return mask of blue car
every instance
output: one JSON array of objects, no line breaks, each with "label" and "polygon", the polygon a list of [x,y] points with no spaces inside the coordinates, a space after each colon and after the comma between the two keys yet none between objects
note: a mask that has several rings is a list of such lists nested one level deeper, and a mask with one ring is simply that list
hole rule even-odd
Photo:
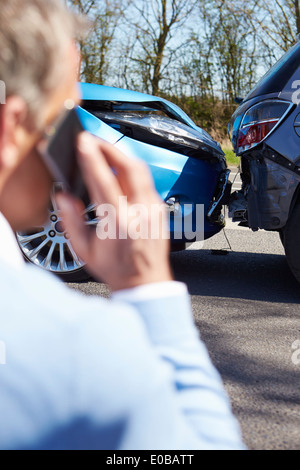
[{"label": "blue car", "polygon": [[[126,155],[141,158],[147,163],[152,173],[157,191],[169,209],[170,238],[172,250],[180,250],[185,248],[186,244],[198,240],[205,240],[215,235],[225,226],[222,207],[228,203],[231,190],[229,179],[230,171],[227,166],[224,154],[219,144],[213,140],[209,134],[199,127],[176,105],[162,98],[127,90],[91,84],[81,84],[82,102],[77,111],[84,128],[94,135],[102,138],[114,145]],[[63,232],[58,210],[53,200],[49,213],[49,220],[43,227],[35,228],[29,232],[16,234],[19,244],[26,259],[42,268],[58,274],[67,281],[84,280],[88,276],[84,269],[84,264],[76,255],[67,234]],[[87,224],[96,224],[97,220],[94,206],[90,203],[86,208]]]}]

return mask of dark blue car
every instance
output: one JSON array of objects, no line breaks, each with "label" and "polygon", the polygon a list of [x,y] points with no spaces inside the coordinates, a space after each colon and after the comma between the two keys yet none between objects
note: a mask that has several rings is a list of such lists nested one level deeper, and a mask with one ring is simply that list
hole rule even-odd
[{"label": "dark blue car", "polygon": [[[126,90],[90,84],[81,84],[82,100],[78,113],[84,128],[94,135],[102,138],[119,148],[125,155],[141,158],[149,165],[158,193],[168,206],[170,213],[170,234],[172,249],[177,250],[183,249],[187,243],[197,240],[209,239],[224,227],[224,219],[221,208],[228,202],[231,186],[229,179],[229,172],[224,155],[219,144],[215,142],[207,132],[197,126],[179,107],[168,101],[158,97]],[[78,280],[85,277],[84,264],[75,254],[68,236],[61,229],[59,214],[54,202],[49,212],[49,220],[46,225],[26,233],[17,234],[19,244],[25,257],[36,265],[60,275],[66,280]],[[87,224],[97,224],[94,207],[90,204],[86,210]],[[202,210],[197,215],[200,206]]]},{"label": "dark blue car", "polygon": [[241,176],[243,183],[242,190],[232,195],[229,207],[229,213],[233,219],[255,231],[261,229],[279,233],[285,249],[287,261],[296,279],[300,282],[300,42],[298,42],[271,68],[242,102],[234,114],[229,125],[229,130],[235,153],[241,157]]}]

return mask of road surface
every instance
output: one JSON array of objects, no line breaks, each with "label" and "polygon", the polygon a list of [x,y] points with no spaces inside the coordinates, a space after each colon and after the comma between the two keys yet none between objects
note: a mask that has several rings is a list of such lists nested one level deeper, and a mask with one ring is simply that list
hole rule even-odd
[{"label": "road surface", "polygon": [[[206,343],[212,359],[222,377],[233,406],[233,410],[240,423],[245,443],[249,449],[300,449],[300,350],[298,356],[297,350],[300,346],[300,287],[289,271],[278,234],[261,231],[254,233],[228,221],[227,228],[219,234],[206,242],[203,247],[196,243],[184,252],[171,254],[171,262],[175,278],[186,283],[190,291],[195,321],[202,338]],[[78,284],[71,284],[71,288],[80,290],[88,295],[95,294],[107,297],[110,293],[105,285],[93,282]],[[239,179],[235,183],[238,190]]]}]

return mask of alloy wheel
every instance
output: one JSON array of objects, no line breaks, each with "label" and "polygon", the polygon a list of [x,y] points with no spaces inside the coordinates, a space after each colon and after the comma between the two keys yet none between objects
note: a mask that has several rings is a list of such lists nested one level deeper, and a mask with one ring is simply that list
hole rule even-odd
[{"label": "alloy wheel", "polygon": [[[51,206],[49,210],[49,216],[44,226],[34,228],[26,232],[19,232],[16,234],[18,243],[25,258],[30,262],[45,270],[55,273],[66,280],[70,280],[83,270],[85,265],[83,261],[77,256],[73,248],[68,234],[64,229],[59,210],[53,196],[51,198]],[[98,222],[94,205],[90,204],[85,209],[84,214],[86,221],[86,225],[95,226]]]}]

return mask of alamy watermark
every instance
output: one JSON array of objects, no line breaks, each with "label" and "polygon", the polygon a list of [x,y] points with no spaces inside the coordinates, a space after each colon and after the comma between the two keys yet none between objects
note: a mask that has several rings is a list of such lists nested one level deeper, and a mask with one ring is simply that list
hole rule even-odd
[{"label": "alamy watermark", "polygon": [[0,104],[6,104],[6,87],[5,82],[4,82],[0,80]]},{"label": "alamy watermark", "polygon": [[300,104],[300,80],[295,80],[292,84],[292,89],[295,90],[292,95],[292,99],[293,103],[297,105]]},{"label": "alamy watermark", "polygon": [[6,363],[6,346],[5,342],[0,340],[0,365],[5,365]]},{"label": "alamy watermark", "polygon": [[293,354],[292,355],[292,361],[294,365],[300,365],[300,340],[296,340],[292,345]]},{"label": "alamy watermark", "polygon": [[204,241],[204,206],[201,204],[176,204],[168,206],[167,204],[153,204],[149,205],[141,204],[128,204],[127,196],[120,196],[117,209],[114,205],[108,204],[102,204],[96,208],[96,212],[98,220],[96,231],[97,235],[100,240],[113,239],[129,239],[136,240],[141,239],[145,240],[149,239],[156,240],[161,238],[168,239],[172,236],[173,240],[198,241]]},{"label": "alamy watermark", "polygon": [[291,86],[293,90],[295,90],[292,95],[292,101],[294,104],[299,105],[300,103],[300,80],[295,80],[294,82],[293,80],[292,86]]}]

